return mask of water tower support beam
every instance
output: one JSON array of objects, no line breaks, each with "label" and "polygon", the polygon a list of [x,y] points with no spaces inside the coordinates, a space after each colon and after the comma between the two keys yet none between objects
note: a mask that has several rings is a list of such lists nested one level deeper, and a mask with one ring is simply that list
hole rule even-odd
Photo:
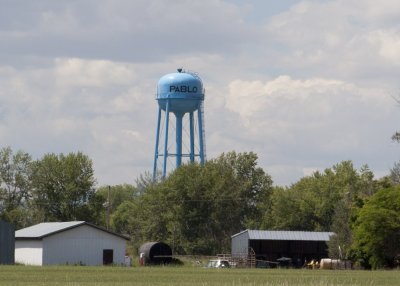
[{"label": "water tower support beam", "polygon": [[164,148],[164,152],[163,171],[162,176],[164,179],[166,175],[168,152],[168,139],[169,121],[169,101],[168,99],[166,103],[165,118],[165,133]]},{"label": "water tower support beam", "polygon": [[205,161],[204,158],[204,152],[203,131],[203,118],[201,110],[201,107],[200,104],[197,110],[198,116],[199,135],[199,147],[200,163],[203,165]]},{"label": "water tower support beam", "polygon": [[190,133],[190,162],[193,163],[195,158],[195,152],[194,135],[194,120],[193,111],[189,113]]},{"label": "water tower support beam", "polygon": [[159,139],[160,126],[161,118],[161,108],[159,108],[158,113],[157,125],[156,132],[156,139],[155,152],[153,168],[153,180],[157,179],[156,178],[157,166],[158,157]]},{"label": "water tower support beam", "polygon": [[180,167],[181,166],[182,158],[182,126],[183,114],[179,113],[177,113],[175,114],[176,120],[176,168]]}]

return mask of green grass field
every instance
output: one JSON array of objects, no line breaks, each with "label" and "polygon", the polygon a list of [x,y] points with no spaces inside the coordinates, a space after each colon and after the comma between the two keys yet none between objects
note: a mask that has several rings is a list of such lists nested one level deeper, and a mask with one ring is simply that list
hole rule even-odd
[{"label": "green grass field", "polygon": [[400,285],[400,271],[355,271],[313,270],[269,269],[208,269],[197,267],[134,267],[130,268],[118,267],[60,266],[38,267],[24,266],[0,266],[0,285],[39,285],[43,286],[50,285],[102,285],[200,285],[246,285],[250,286],[263,285],[279,286],[294,285],[322,285],[326,286],[337,285],[360,285],[364,286],[375,285],[379,286],[392,285]]}]

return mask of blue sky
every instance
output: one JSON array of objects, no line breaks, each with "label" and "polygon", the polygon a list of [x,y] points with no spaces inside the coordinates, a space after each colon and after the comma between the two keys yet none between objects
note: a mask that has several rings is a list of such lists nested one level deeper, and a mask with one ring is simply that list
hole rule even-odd
[{"label": "blue sky", "polygon": [[243,16],[247,21],[260,24],[268,20],[270,17],[290,9],[290,7],[301,1],[295,0],[282,0],[278,1],[270,0],[260,0],[256,1],[252,0],[229,0],[225,2],[234,4],[240,6],[248,8],[246,15]]},{"label": "blue sky", "polygon": [[158,79],[180,67],[198,72],[206,89],[205,113],[207,157],[211,158],[232,150],[239,152],[253,151],[259,155],[259,163],[278,185],[289,185],[304,176],[331,166],[343,160],[352,160],[357,168],[367,163],[378,177],[385,175],[399,158],[400,146],[389,139],[399,129],[400,109],[393,97],[400,96],[399,76],[400,66],[400,4],[397,0],[261,1],[206,0],[202,1],[118,0],[52,1],[48,0],[14,1],[0,0],[0,146],[10,146],[15,150],[21,149],[38,158],[49,152],[62,153],[81,151],[92,157],[98,185],[133,183],[139,175],[152,170],[157,106],[154,96]]}]

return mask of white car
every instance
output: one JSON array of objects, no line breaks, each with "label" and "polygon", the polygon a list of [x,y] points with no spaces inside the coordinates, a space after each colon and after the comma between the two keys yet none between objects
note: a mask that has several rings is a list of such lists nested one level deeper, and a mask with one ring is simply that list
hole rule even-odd
[{"label": "white car", "polygon": [[228,260],[216,259],[214,260],[209,260],[207,264],[207,268],[230,268],[231,266]]}]

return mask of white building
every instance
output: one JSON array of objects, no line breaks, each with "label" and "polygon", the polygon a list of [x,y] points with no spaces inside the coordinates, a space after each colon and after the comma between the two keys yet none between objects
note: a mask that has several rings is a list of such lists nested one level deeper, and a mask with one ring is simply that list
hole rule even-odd
[{"label": "white building", "polygon": [[123,264],[125,259],[127,237],[115,233],[83,221],[72,221],[70,222],[55,222],[41,223],[15,232],[15,262],[30,265],[47,265],[70,264],[97,265],[112,264]]}]

